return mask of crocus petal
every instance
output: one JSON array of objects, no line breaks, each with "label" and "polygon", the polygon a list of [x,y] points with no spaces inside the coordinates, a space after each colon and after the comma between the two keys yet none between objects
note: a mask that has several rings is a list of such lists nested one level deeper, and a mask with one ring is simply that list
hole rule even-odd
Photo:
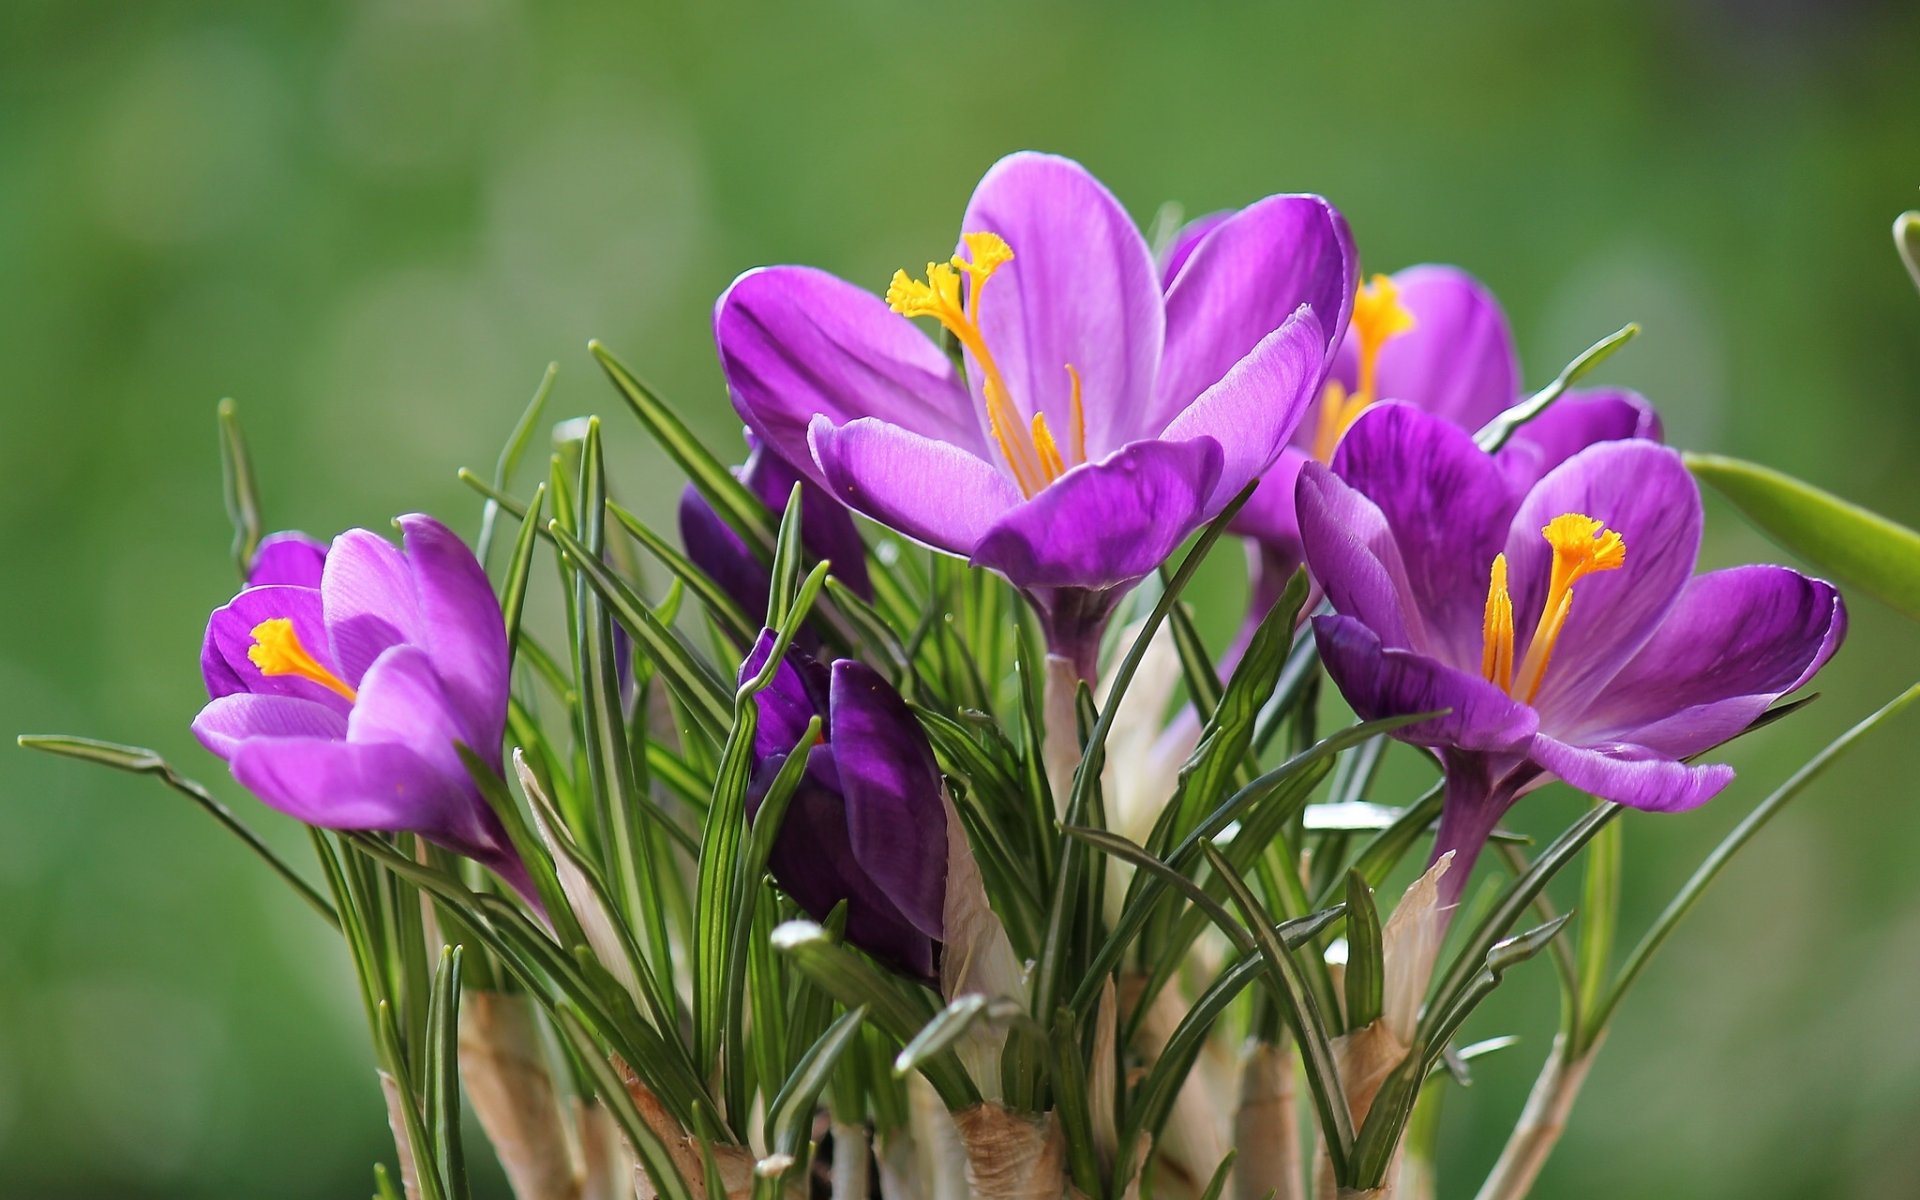
[{"label": "crocus petal", "polygon": [[420,634],[415,642],[427,651],[470,748],[497,765],[506,718],[509,684],[508,652],[502,613],[483,568],[462,540],[439,521],[419,513],[399,518],[420,614]]},{"label": "crocus petal", "polygon": [[313,826],[343,830],[413,831],[463,853],[494,855],[498,845],[476,846],[461,839],[460,832],[472,827],[470,783],[450,776],[412,748],[394,743],[355,743],[323,738],[254,738],[241,743],[230,763],[236,780],[270,806]]},{"label": "crocus petal", "polygon": [[[1015,255],[986,285],[977,317],[1012,397],[1027,417],[1044,412],[1057,436],[1072,428],[1070,364],[1082,380],[1088,456],[1096,459],[1159,427],[1145,425],[1166,328],[1161,291],[1151,254],[1135,223],[1111,193],[1080,164],[1057,156],[1023,151],[999,160],[978,183],[963,218],[962,232],[991,232],[1005,240]],[[975,361],[968,370],[977,401],[983,374]]]},{"label": "crocus petal", "polygon": [[1223,209],[1197,218],[1183,225],[1161,253],[1161,276],[1163,288],[1170,288],[1198,245],[1205,236],[1239,210]]},{"label": "crocus petal", "polygon": [[[1517,401],[1521,385],[1519,366],[1507,320],[1496,300],[1477,280],[1454,267],[1423,264],[1393,275],[1400,302],[1414,316],[1414,328],[1388,340],[1378,354],[1375,399],[1404,401],[1473,431]],[[1342,347],[1334,375],[1351,391],[1357,384],[1357,345],[1350,335]]]},{"label": "crocus petal", "polygon": [[396,644],[416,641],[420,628],[420,617],[413,576],[402,553],[389,541],[366,529],[352,529],[336,537],[330,549],[320,591],[325,606],[327,635],[339,675],[350,685],[357,686],[366,669],[386,650]]},{"label": "crocus petal", "polygon": [[327,552],[326,544],[300,532],[278,532],[263,538],[256,549],[247,574],[247,586],[286,585],[318,589]]},{"label": "crocus petal", "polygon": [[1644,810],[1668,812],[1691,809],[1713,797],[1731,781],[1735,772],[1724,764],[1687,765],[1645,747],[1627,743],[1575,747],[1543,734],[1534,736],[1529,752],[1531,760],[1572,786],[1597,797]]},{"label": "crocus petal", "polygon": [[1410,593],[1422,612],[1424,629],[1432,642],[1416,647],[1462,670],[1477,671],[1482,657],[1484,615],[1491,565],[1506,538],[1516,501],[1504,478],[1466,430],[1442,418],[1402,403],[1385,403],[1368,408],[1342,440],[1331,463],[1332,471],[1380,509],[1399,549]]},{"label": "crocus petal", "polygon": [[1512,750],[1534,734],[1537,724],[1535,712],[1486,680],[1415,652],[1383,646],[1379,637],[1359,619],[1335,614],[1314,617],[1313,625],[1322,662],[1355,713],[1368,720],[1442,710],[1446,714],[1396,730],[1392,736],[1416,744],[1492,752]]},{"label": "crocus petal", "polygon": [[1019,588],[1054,587],[1099,590],[1133,584],[1160,565],[1200,523],[1220,472],[1222,449],[1211,437],[1181,442],[1155,441],[1131,444],[1102,461],[1077,467],[1001,518],[975,546],[973,564],[997,570]]},{"label": "crocus petal", "polygon": [[1575,743],[1627,741],[1675,758],[1689,757],[1738,734],[1778,698],[1801,687],[1827,662],[1844,638],[1847,622],[1845,606],[1834,586],[1781,566],[1754,565],[1713,572],[1694,578],[1658,631],[1582,715],[1577,729],[1555,733]]},{"label": "crocus petal", "polygon": [[455,746],[466,743],[468,748],[484,754],[484,749],[466,742],[465,729],[439,673],[437,660],[419,646],[403,645],[388,649],[364,674],[357,699],[348,718],[347,739],[357,743],[394,743],[408,746],[448,777],[463,779],[470,775]]},{"label": "crocus petal", "polygon": [[[821,737],[828,734],[826,723],[830,693],[830,679],[827,669],[812,657],[790,649],[775,669],[774,675],[756,697],[759,715],[755,733],[756,758],[782,758],[798,744],[813,716],[822,717]],[[778,640],[776,631],[764,629],[740,669],[737,682],[743,685],[759,675]]]},{"label": "crocus petal", "polygon": [[1637,393],[1613,388],[1567,393],[1536,418],[1521,427],[1495,457],[1517,493],[1523,491],[1574,454],[1600,442],[1639,438],[1660,441],[1662,425],[1652,405]]},{"label": "crocus petal", "polygon": [[774,267],[751,271],[737,279],[716,303],[714,327],[721,363],[736,411],[755,433],[785,460],[818,482],[824,482],[807,449],[808,423],[818,413],[839,424],[871,416],[936,441],[950,443],[984,459],[989,453],[981,423],[953,366],[936,344],[906,319],[892,313],[878,296],[819,270],[801,267]]},{"label": "crocus petal", "polygon": [[1379,508],[1322,464],[1307,461],[1298,476],[1295,502],[1307,564],[1337,613],[1357,618],[1392,647],[1425,650],[1429,645],[1418,598],[1414,597],[1393,531]]},{"label": "crocus petal", "polygon": [[1209,436],[1224,450],[1222,468],[1204,512],[1209,519],[1273,463],[1316,395],[1320,384],[1325,348],[1321,324],[1312,311],[1303,306],[1267,335],[1167,426],[1162,437],[1176,441]]},{"label": "crocus petal", "polygon": [[834,576],[863,598],[872,599],[872,587],[867,567],[865,546],[847,508],[800,473],[792,464],[764,445],[756,445],[740,473],[741,481],[776,514],[784,514],[796,483],[801,484],[801,532],[803,546],[814,558],[831,562]]},{"label": "crocus petal", "polygon": [[869,417],[836,426],[825,416],[814,418],[811,449],[830,493],[835,499],[908,537],[956,555],[969,555],[998,519],[1021,503],[1020,491],[1001,471],[962,449]]},{"label": "crocus petal", "polygon": [[295,674],[267,676],[249,659],[249,651],[255,643],[251,631],[263,622],[276,619],[289,619],[302,646],[326,669],[342,675],[329,650],[321,594],[311,589],[280,585],[246,589],[211,615],[203,642],[202,661],[203,674],[211,697],[242,693],[288,696],[315,702],[344,714],[349,703],[342,695]]},{"label": "crocus petal", "polygon": [[[1319,324],[1318,368],[1324,369],[1341,339],[1351,312],[1358,264],[1348,227],[1338,212],[1320,196],[1279,195],[1260,200],[1223,221],[1199,242],[1166,296],[1166,346],[1148,429],[1158,428],[1195,400],[1302,305],[1310,306]],[[1320,371],[1308,386],[1318,390]]]},{"label": "crocus petal", "polygon": [[842,659],[832,664],[831,740],[845,803],[850,845],[861,866],[917,929],[935,939],[942,937],[947,867],[946,817],[940,798],[941,780],[929,742],[899,693],[876,672],[858,661]]},{"label": "crocus petal", "polygon": [[678,519],[683,546],[689,559],[709,577],[752,619],[764,619],[771,585],[771,570],[756,557],[743,540],[718,514],[694,486],[690,484],[683,491],[678,511]]},{"label": "crocus petal", "polygon": [[337,709],[317,702],[286,695],[259,695],[240,693],[221,696],[207,704],[193,721],[192,731],[208,750],[224,759],[231,759],[242,741],[257,737],[345,738],[347,729],[347,718]]},{"label": "crocus petal", "polygon": [[1231,521],[1230,531],[1252,538],[1279,560],[1297,565],[1303,557],[1295,499],[1298,478],[1310,456],[1290,446],[1284,448],[1271,467],[1261,475],[1254,493]]},{"label": "crocus petal", "polygon": [[1525,657],[1529,635],[1544,606],[1554,553],[1540,531],[1557,516],[1575,512],[1601,521],[1624,538],[1626,553],[1623,567],[1589,576],[1576,583],[1570,612],[1535,701],[1545,728],[1557,729],[1570,722],[1647,641],[1678,598],[1695,566],[1703,517],[1698,489],[1676,452],[1645,440],[1607,442],[1581,451],[1548,474],[1525,498],[1512,522],[1506,545],[1516,630],[1515,662]]}]

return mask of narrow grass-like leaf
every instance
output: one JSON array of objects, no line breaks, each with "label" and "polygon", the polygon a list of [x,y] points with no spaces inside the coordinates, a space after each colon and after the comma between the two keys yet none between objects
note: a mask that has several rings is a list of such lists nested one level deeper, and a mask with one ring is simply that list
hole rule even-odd
[{"label": "narrow grass-like leaf", "polygon": [[1908,211],[1900,215],[1894,223],[1893,232],[1897,250],[1916,287],[1920,289],[1920,211]]},{"label": "narrow grass-like leaf", "polygon": [[520,645],[526,595],[531,573],[535,536],[540,527],[539,519],[547,491],[543,484],[537,487],[529,504],[528,517],[522,524],[514,545],[501,586],[501,603],[507,636],[509,670],[516,659]]},{"label": "narrow grass-like leaf", "polygon": [[865,1008],[855,1007],[845,1012],[807,1049],[768,1106],[772,1132],[771,1147],[774,1152],[799,1157],[806,1148],[819,1098],[843,1055],[854,1042],[867,1015]]},{"label": "narrow grass-like leaf", "polygon": [[426,1102],[426,1123],[433,1143],[436,1160],[444,1174],[448,1195],[460,1200],[468,1195],[468,1187],[461,1136],[461,1112],[458,1061],[459,1002],[463,950],[457,946],[443,946],[435,971],[427,1016],[423,1086]]},{"label": "narrow grass-like leaf", "polygon": [[1640,332],[1639,325],[1630,323],[1592,346],[1570,362],[1548,386],[1498,415],[1474,435],[1479,447],[1490,453],[1497,451],[1523,426],[1540,415],[1570,387],[1603,362]]},{"label": "narrow grass-like leaf", "polygon": [[562,1004],[554,1010],[560,1031],[590,1075],[602,1103],[614,1117],[661,1200],[692,1200],[689,1184],[677,1169],[666,1145],[639,1112],[626,1086],[587,1026],[571,1006]]},{"label": "narrow grass-like leaf", "polygon": [[[494,492],[503,492],[531,442],[558,374],[559,363],[550,361],[530,401],[513,428],[497,459],[492,484]],[[481,527],[476,544],[476,556],[483,565],[487,563],[500,508],[498,501],[490,496],[483,508]]]},{"label": "narrow grass-like leaf", "polygon": [[1348,954],[1344,984],[1347,1015],[1346,1028],[1361,1029],[1381,1015],[1384,994],[1383,932],[1372,889],[1358,873],[1349,871],[1346,884]]},{"label": "narrow grass-like leaf", "polygon": [[1579,1041],[1579,1029],[1598,1005],[1609,974],[1619,906],[1621,872],[1624,855],[1623,827],[1615,822],[1602,829],[1591,842],[1588,851],[1580,905],[1581,919],[1575,955],[1577,1005],[1571,1015],[1570,1034]]},{"label": "narrow grass-like leaf", "polygon": [[231,552],[240,578],[244,580],[248,576],[254,556],[264,535],[264,523],[261,514],[257,480],[237,414],[237,408],[232,398],[223,398],[217,406],[225,507],[234,532]]},{"label": "narrow grass-like leaf", "polygon": [[608,500],[607,510],[629,534],[635,538],[701,601],[707,611],[742,651],[751,645],[758,631],[736,601],[681,551],[616,502]]},{"label": "narrow grass-like leaf", "polygon": [[802,517],[803,485],[797,480],[790,491],[787,507],[782,512],[776,538],[774,558],[770,573],[771,580],[768,601],[768,624],[774,626],[784,624],[798,588],[804,551],[802,535]]}]

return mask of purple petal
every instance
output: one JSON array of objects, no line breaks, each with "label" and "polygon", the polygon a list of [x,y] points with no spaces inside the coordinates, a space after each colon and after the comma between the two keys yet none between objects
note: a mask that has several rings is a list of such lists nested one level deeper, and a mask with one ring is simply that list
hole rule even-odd
[{"label": "purple petal", "polygon": [[1018,488],[993,465],[959,448],[868,417],[835,427],[825,416],[814,419],[812,438],[813,453],[833,498],[910,538],[957,555],[967,556],[1000,518],[1022,502]]},{"label": "purple petal", "polygon": [[212,753],[230,760],[243,740],[260,737],[346,738],[347,719],[339,709],[293,696],[237,693],[220,696],[204,706],[191,727],[198,740]]},{"label": "purple petal", "polygon": [[285,696],[311,701],[344,714],[350,702],[330,689],[296,675],[265,676],[247,655],[254,642],[252,630],[266,620],[289,619],[301,644],[321,665],[337,675],[343,674],[329,651],[320,593],[306,588],[272,585],[247,589],[211,615],[203,644],[202,671],[211,697],[242,693]]},{"label": "purple petal", "polygon": [[436,519],[414,513],[399,519],[419,607],[421,636],[417,642],[427,651],[470,748],[491,761],[497,760],[506,720],[509,683],[508,651],[502,612],[483,568],[461,539]]},{"label": "purple petal", "polygon": [[771,570],[758,559],[734,530],[721,518],[693,485],[689,484],[683,491],[678,511],[682,544],[689,559],[720,587],[752,619],[764,620],[771,584]]},{"label": "purple petal", "polygon": [[314,738],[255,738],[241,744],[231,762],[234,778],[267,804],[306,823],[327,829],[417,832],[471,857],[498,853],[498,843],[479,845],[468,839],[476,823],[472,807],[479,803],[466,776],[452,777],[410,747],[393,743],[356,743]]},{"label": "purple petal", "polygon": [[318,589],[328,548],[326,544],[300,532],[278,532],[265,537],[257,547],[248,571],[247,586],[288,585]]},{"label": "purple petal", "polygon": [[347,683],[357,687],[362,675],[381,653],[395,645],[416,640],[421,621],[413,576],[403,555],[392,543],[366,529],[353,529],[340,534],[331,545],[320,590],[325,606],[327,636],[338,672]]},{"label": "purple petal", "polygon": [[[755,736],[755,753],[758,758],[780,758],[791,752],[805,732],[812,717],[822,717],[821,737],[828,736],[827,721],[831,682],[826,668],[808,655],[789,649],[766,687],[757,694],[758,720]],[[763,630],[739,670],[738,683],[743,684],[758,676],[778,639],[774,630]]]},{"label": "purple petal", "polygon": [[943,936],[947,859],[946,820],[941,795],[941,781],[929,741],[898,692],[879,674],[858,661],[842,659],[832,664],[831,739],[845,803],[850,846],[859,864],[917,929],[936,940]]},{"label": "purple petal", "polygon": [[1844,638],[1847,622],[1845,605],[1834,587],[1784,567],[1755,565],[1708,573],[1692,579],[1662,626],[1581,717],[1577,730],[1556,733],[1572,743],[1626,741],[1674,758],[1687,758],[1738,734],[1778,698],[1801,687],[1827,662]]},{"label": "purple petal", "polygon": [[1605,442],[1578,453],[1546,476],[1526,497],[1512,523],[1506,544],[1516,631],[1515,662],[1523,660],[1544,604],[1554,554],[1540,531],[1555,517],[1574,512],[1602,521],[1624,539],[1627,554],[1622,568],[1589,576],[1575,584],[1571,610],[1534,703],[1548,729],[1565,727],[1650,638],[1686,586],[1697,559],[1702,523],[1700,493],[1677,453],[1648,441]]},{"label": "purple petal", "polygon": [[[1070,364],[1082,380],[1088,457],[1096,460],[1156,428],[1145,425],[1165,332],[1162,295],[1150,251],[1135,224],[1112,194],[1079,163],[1050,155],[1022,151],[999,160],[978,183],[963,218],[962,232],[991,232],[1005,240],[1015,255],[986,285],[977,317],[988,345],[1024,418],[1043,412],[1055,433],[1072,429]],[[976,402],[980,402],[982,372],[970,356],[969,373]]]},{"label": "purple petal", "polygon": [[1295,502],[1298,477],[1310,457],[1296,449],[1286,446],[1268,470],[1261,475],[1254,493],[1235,516],[1229,527],[1232,532],[1254,539],[1277,558],[1297,565],[1304,557]]},{"label": "purple petal", "polygon": [[455,747],[463,743],[484,757],[490,748],[469,743],[451,695],[438,671],[439,662],[420,647],[402,645],[390,649],[365,672],[357,699],[348,718],[348,740],[360,744],[389,743],[406,745],[443,774],[458,780],[470,775]]},{"label": "purple petal", "polygon": [[756,434],[796,469],[823,483],[807,445],[808,422],[822,414],[836,425],[871,416],[930,439],[953,444],[983,459],[990,455],[981,421],[953,366],[938,346],[907,320],[890,311],[879,297],[826,273],[804,267],[774,267],[751,271],[737,279],[717,302],[713,324],[721,362],[735,409]]},{"label": "purple petal", "polygon": [[1418,599],[1414,596],[1392,530],[1378,507],[1318,462],[1307,462],[1299,474],[1295,498],[1301,538],[1307,565],[1336,612],[1357,618],[1390,647],[1422,650],[1429,646]]},{"label": "purple petal", "polygon": [[1221,447],[1209,437],[1185,442],[1150,441],[1132,444],[1100,462],[1078,466],[999,520],[973,550],[973,564],[999,571],[1019,588],[1051,587],[1099,590],[1133,584],[1160,565],[1201,522],[1220,470]]},{"label": "purple petal", "polygon": [[1695,808],[1722,790],[1734,775],[1733,769],[1722,764],[1690,766],[1642,746],[1624,743],[1582,747],[1570,746],[1544,734],[1535,735],[1529,754],[1531,760],[1574,787],[1597,797],[1644,810],[1669,812]]},{"label": "purple petal", "polygon": [[1444,710],[1447,714],[1396,730],[1392,736],[1418,745],[1459,747],[1467,750],[1497,752],[1522,747],[1538,726],[1535,712],[1486,680],[1412,651],[1385,647],[1375,633],[1356,618],[1326,614],[1312,619],[1322,662],[1356,714],[1366,720]]},{"label": "purple petal", "polygon": [[1162,254],[1161,276],[1163,289],[1170,289],[1176,278],[1204,237],[1222,223],[1237,213],[1237,209],[1223,209],[1197,218],[1183,225],[1176,233]]},{"label": "purple petal", "polygon": [[1322,371],[1339,343],[1350,315],[1357,275],[1357,260],[1347,225],[1338,212],[1321,197],[1305,195],[1270,196],[1230,216],[1200,240],[1166,296],[1166,348],[1147,430],[1157,429],[1194,401],[1302,305],[1310,306],[1320,326],[1319,360],[1310,387],[1317,393]]},{"label": "purple petal", "polygon": [[1492,563],[1506,539],[1516,500],[1494,463],[1463,428],[1406,404],[1385,402],[1364,412],[1341,442],[1331,465],[1335,474],[1378,506],[1398,547],[1413,601],[1419,606],[1429,641],[1418,648],[1462,670],[1477,671],[1482,657],[1484,614]]},{"label": "purple petal", "polygon": [[796,482],[802,485],[801,535],[804,548],[816,559],[831,562],[834,575],[862,598],[872,599],[872,587],[867,568],[865,545],[846,507],[770,449],[757,444],[739,475],[742,481],[777,515],[784,514]]},{"label": "purple petal", "polygon": [[[1518,400],[1522,382],[1511,333],[1499,304],[1479,282],[1457,268],[1423,264],[1393,275],[1401,303],[1414,315],[1414,328],[1387,341],[1378,356],[1375,400],[1403,400],[1472,432]],[[1350,335],[1343,344],[1334,375],[1351,391],[1357,384],[1357,343]]]},{"label": "purple petal", "polygon": [[1302,307],[1266,336],[1169,424],[1161,436],[1170,442],[1210,436],[1223,450],[1223,466],[1205,510],[1209,518],[1227,505],[1246,485],[1271,467],[1319,390],[1325,347],[1320,323],[1310,309]]},{"label": "purple petal", "polygon": [[1517,492],[1522,492],[1572,455],[1601,442],[1639,438],[1656,441],[1661,438],[1661,423],[1651,404],[1635,392],[1609,389],[1567,393],[1531,422],[1521,427],[1495,457]]}]

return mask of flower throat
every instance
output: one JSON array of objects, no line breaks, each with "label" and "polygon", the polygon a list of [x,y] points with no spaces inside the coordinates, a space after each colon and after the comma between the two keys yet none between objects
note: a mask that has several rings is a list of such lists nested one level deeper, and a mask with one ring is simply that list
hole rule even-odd
[{"label": "flower throat", "polygon": [[[933,317],[972,355],[982,374],[982,392],[990,429],[1015,482],[1029,498],[1074,466],[1086,462],[1085,423],[1080,375],[1072,364],[1064,364],[1071,382],[1071,437],[1064,454],[1043,413],[1036,410],[1029,424],[1022,421],[979,322],[979,306],[986,281],[1002,266],[1013,260],[1014,252],[1005,240],[989,231],[962,234],[969,258],[954,255],[947,263],[928,263],[925,282],[913,279],[903,270],[896,271],[885,294],[889,309],[905,317]],[[963,304],[960,275],[968,277]]]},{"label": "flower throat", "polygon": [[1588,575],[1622,568],[1627,550],[1621,534],[1605,528],[1603,522],[1577,513],[1565,513],[1553,519],[1541,531],[1554,552],[1544,606],[1517,672],[1514,663],[1515,634],[1512,599],[1508,587],[1508,567],[1504,552],[1493,559],[1483,626],[1483,678],[1530,705],[1538,694],[1552,652],[1570,614],[1574,583]]},{"label": "flower throat", "polygon": [[1349,324],[1358,344],[1358,375],[1355,389],[1350,395],[1338,380],[1328,380],[1323,388],[1312,446],[1314,460],[1329,463],[1341,439],[1357,418],[1376,400],[1376,375],[1380,350],[1394,338],[1415,328],[1414,315],[1399,301],[1396,286],[1389,276],[1377,274],[1356,295]]}]

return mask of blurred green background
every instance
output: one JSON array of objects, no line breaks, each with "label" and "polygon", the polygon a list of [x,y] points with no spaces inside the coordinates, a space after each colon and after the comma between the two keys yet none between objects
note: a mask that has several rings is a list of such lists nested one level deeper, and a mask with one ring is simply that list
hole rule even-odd
[{"label": "blurred green background", "polygon": [[[325,5],[9,0],[0,13],[0,542],[0,729],[77,731],[161,748],[299,855],[299,832],[235,791],[186,731],[201,698],[195,655],[205,613],[232,590],[212,417],[218,396],[239,399],[274,523],[324,533],[425,508],[473,530],[478,506],[453,471],[487,465],[548,360],[562,363],[555,414],[608,413],[621,492],[664,520],[676,488],[583,350],[602,337],[719,440],[733,436],[708,336],[709,303],[740,269],[777,260],[815,263],[874,285],[949,246],[970,185],[999,153],[1032,146],[1079,156],[1143,219],[1170,198],[1196,213],[1284,190],[1323,191],[1351,218],[1370,271],[1432,259],[1464,264],[1495,286],[1513,315],[1531,384],[1629,318],[1647,329],[1606,371],[1661,403],[1675,441],[1768,461],[1910,521],[1920,521],[1920,307],[1886,234],[1920,182],[1920,8],[1907,3],[1276,5],[713,5],[367,0]],[[367,1194],[372,1160],[392,1156],[344,953],[317,922],[211,823],[153,784],[7,749],[0,834],[0,1194],[27,1197],[337,1197]],[[1556,1197],[1795,1197],[1905,1194],[1919,1173],[1920,829],[1911,722],[1838,768],[1754,846],[1660,959],[1616,1030],[1539,1194]],[[1698,858],[1774,780],[1920,672],[1920,635],[1861,599],[1852,636],[1809,713],[1729,752],[1744,777],[1718,804],[1686,816],[1629,820],[1629,930],[1642,926]],[[1494,1154],[1552,1026],[1551,972],[1525,971],[1484,1024],[1529,1035],[1448,1102],[1444,1195],[1466,1194]],[[1716,563],[1775,554],[1719,506],[1709,556]],[[1564,796],[1524,809],[1519,823],[1544,829],[1573,810]]]}]

